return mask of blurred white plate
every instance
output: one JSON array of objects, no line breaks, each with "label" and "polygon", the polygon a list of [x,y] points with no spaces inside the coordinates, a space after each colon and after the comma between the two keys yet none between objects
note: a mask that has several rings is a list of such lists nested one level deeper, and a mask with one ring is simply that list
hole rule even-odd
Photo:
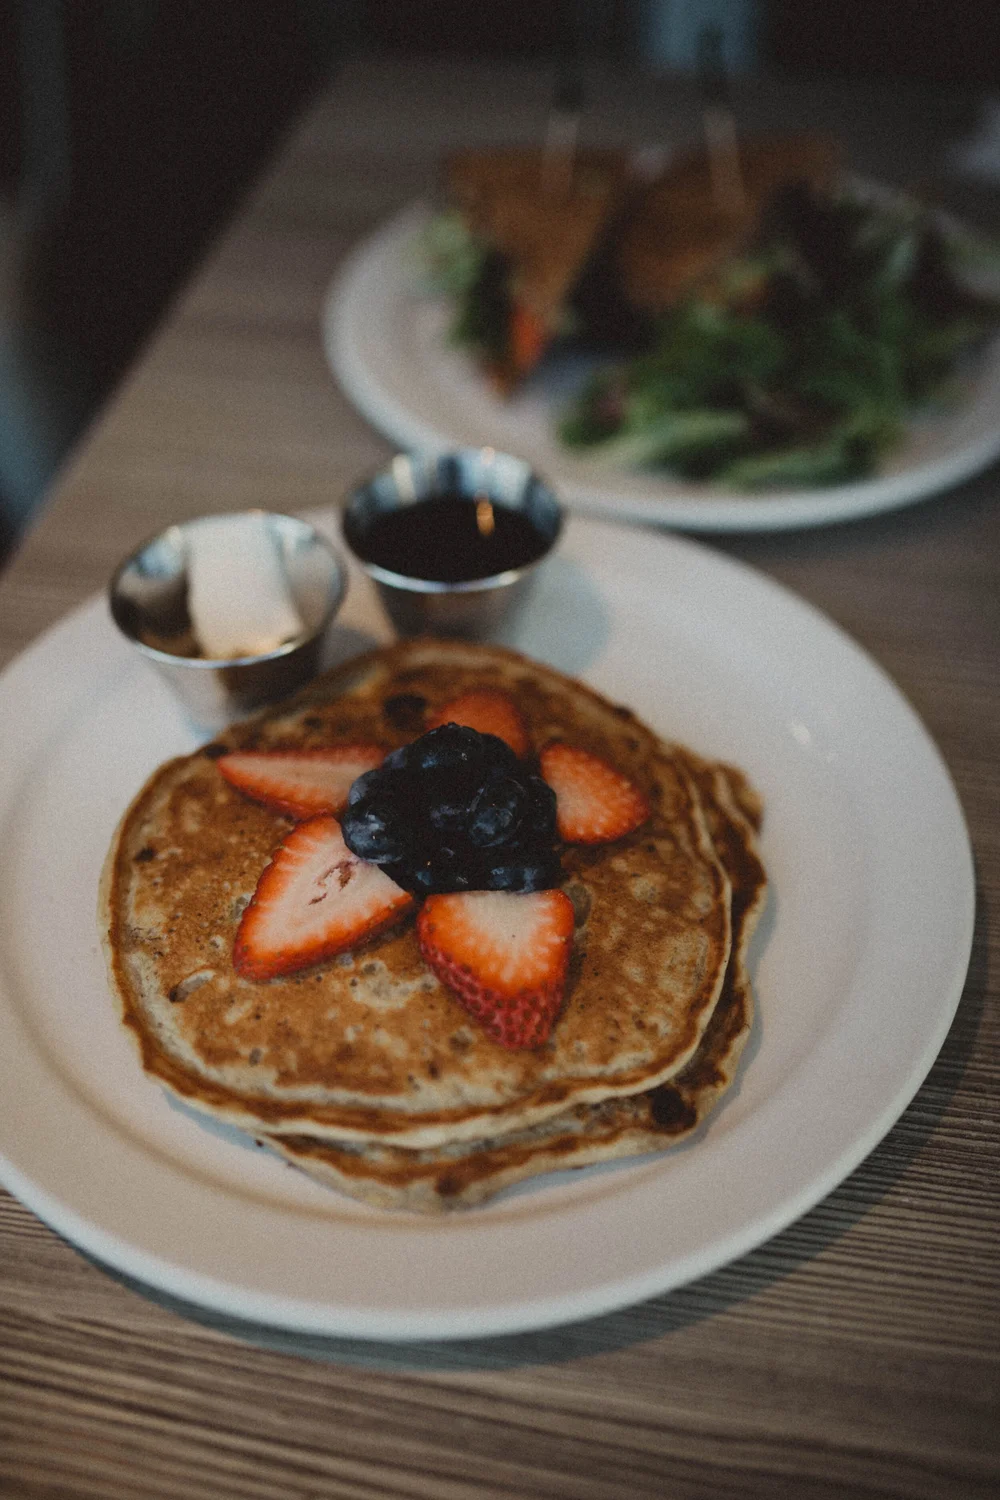
[{"label": "blurred white plate", "polygon": [[418,240],[430,214],[427,207],[417,203],[356,248],[330,289],[323,312],[322,333],[329,364],[349,397],[371,423],[402,448],[443,449],[487,445],[522,456],[556,487],[567,507],[578,512],[633,523],[654,523],[695,531],[738,532],[808,527],[863,517],[913,503],[950,488],[982,469],[1000,454],[1000,338],[985,353],[959,405],[914,423],[877,478],[824,488],[745,493],[670,478],[650,471],[626,471],[564,449],[553,432],[553,417],[565,400],[567,368],[549,368],[512,401],[500,401],[467,355],[447,346],[448,307],[419,292]]},{"label": "blurred white plate", "polygon": [[[600,1313],[675,1287],[747,1251],[797,1217],[840,1182],[891,1127],[925,1076],[949,1027],[964,982],[973,925],[973,866],[962,814],[946,770],[920,722],[882,671],[827,620],[762,576],[687,541],[576,518],[546,569],[515,643],[634,708],[662,733],[744,766],[767,799],[763,847],[773,889],[752,959],[760,1013],[734,1089],[693,1139],[660,1156],[554,1176],[511,1190],[481,1209],[430,1219],[372,1210],[304,1178],[236,1132],[211,1125],[175,1103],[142,1073],[108,993],[95,922],[98,876],[117,819],[159,761],[194,747],[169,691],[115,632],[99,599],[38,640],[0,679],[0,1137],[0,1179],[45,1221],[106,1263],[161,1290],[231,1315],[298,1330],[373,1338],[460,1337],[535,1328]],[[356,574],[337,629],[351,651],[388,634],[366,581]]]}]

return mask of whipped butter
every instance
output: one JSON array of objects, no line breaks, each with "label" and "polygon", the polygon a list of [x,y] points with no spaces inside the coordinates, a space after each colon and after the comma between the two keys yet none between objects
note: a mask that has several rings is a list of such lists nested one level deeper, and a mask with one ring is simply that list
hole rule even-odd
[{"label": "whipped butter", "polygon": [[188,541],[188,610],[193,631],[202,657],[219,660],[264,655],[301,636],[305,627],[288,586],[277,537],[263,514],[208,518],[191,531]]}]

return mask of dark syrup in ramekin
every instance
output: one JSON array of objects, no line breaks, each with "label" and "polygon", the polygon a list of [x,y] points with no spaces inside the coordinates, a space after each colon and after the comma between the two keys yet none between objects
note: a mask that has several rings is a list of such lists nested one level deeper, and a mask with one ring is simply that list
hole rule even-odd
[{"label": "dark syrup in ramekin", "polygon": [[483,502],[470,497],[444,493],[377,516],[366,529],[359,545],[366,561],[393,573],[430,582],[461,583],[488,578],[537,561],[547,550],[549,541],[524,513],[495,503],[488,506],[484,517]]}]

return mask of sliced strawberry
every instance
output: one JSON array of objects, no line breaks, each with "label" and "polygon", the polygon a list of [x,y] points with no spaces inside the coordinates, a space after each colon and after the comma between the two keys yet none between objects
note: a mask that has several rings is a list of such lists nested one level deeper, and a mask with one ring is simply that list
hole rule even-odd
[{"label": "sliced strawberry", "polygon": [[433,728],[451,722],[502,738],[520,758],[528,753],[530,743],[527,728],[519,707],[510,695],[499,689],[484,688],[467,691],[437,711],[430,720],[429,727]]},{"label": "sliced strawberry", "polygon": [[589,844],[606,842],[622,837],[642,824],[650,816],[649,804],[640,790],[627,778],[600,758],[586,751],[556,742],[548,747],[540,755],[540,767],[543,778],[555,790],[557,826],[560,836],[568,842]]},{"label": "sliced strawberry", "polygon": [[529,893],[482,891],[429,896],[418,917],[417,931],[421,949],[428,965],[493,1039],[508,1049],[539,1047],[548,1037],[562,1001],[574,929],[574,910],[568,897],[558,889]]},{"label": "sliced strawberry", "polygon": [[401,916],[413,905],[413,897],[388,877],[379,867],[357,858],[345,845],[339,823],[330,816],[318,816],[301,823],[287,835],[262,873],[253,896],[241,918],[232,954],[236,971],[248,979],[265,980],[315,964],[355,946]]},{"label": "sliced strawberry", "polygon": [[386,752],[375,744],[357,743],[337,747],[292,751],[235,751],[219,758],[217,765],[224,778],[246,796],[299,820],[322,813],[338,814],[344,808],[351,784],[357,777],[381,764]]}]

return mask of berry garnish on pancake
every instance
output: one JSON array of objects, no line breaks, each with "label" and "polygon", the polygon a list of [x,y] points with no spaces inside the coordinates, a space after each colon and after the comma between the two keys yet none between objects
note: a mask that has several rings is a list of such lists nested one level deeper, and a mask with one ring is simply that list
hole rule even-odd
[{"label": "berry garnish on pancake", "polygon": [[556,843],[555,795],[543,779],[526,767],[503,738],[449,721],[390,753],[380,767],[362,776],[351,788],[342,821],[346,843],[359,857],[378,863],[399,885],[419,895],[467,890],[542,890],[557,885],[562,877]]},{"label": "berry garnish on pancake", "polygon": [[559,890],[530,893],[480,892],[430,896],[424,904],[416,921],[421,951],[434,973],[456,994],[464,1007],[501,1046],[512,1049],[537,1047],[546,1041],[561,1006],[574,930],[574,909],[568,897]]},{"label": "berry garnish on pancake", "polygon": [[542,776],[556,793],[558,833],[569,843],[593,844],[614,841],[639,828],[650,815],[649,804],[642,792],[626,777],[602,759],[586,751],[561,743],[554,743],[543,750],[540,760]]},{"label": "berry garnish on pancake", "polygon": [[469,691],[450,701],[434,714],[428,727],[437,727],[450,722],[499,737],[507,743],[518,757],[526,756],[530,749],[530,741],[523,714],[510,694],[494,689],[484,688]]},{"label": "berry garnish on pancake", "polygon": [[331,816],[318,816],[301,823],[282,841],[260,878],[254,894],[241,919],[234,946],[233,959],[236,972],[246,979],[267,980],[308,967],[355,947],[402,916],[413,904],[412,898],[377,867],[354,856],[344,843],[339,823]]},{"label": "berry garnish on pancake", "polygon": [[346,804],[350,787],[360,774],[378,766],[385,757],[385,748],[372,744],[350,744],[330,748],[287,751],[237,751],[218,757],[217,764],[220,772],[229,783],[254,800],[297,819],[307,818],[321,813],[338,814]]}]

